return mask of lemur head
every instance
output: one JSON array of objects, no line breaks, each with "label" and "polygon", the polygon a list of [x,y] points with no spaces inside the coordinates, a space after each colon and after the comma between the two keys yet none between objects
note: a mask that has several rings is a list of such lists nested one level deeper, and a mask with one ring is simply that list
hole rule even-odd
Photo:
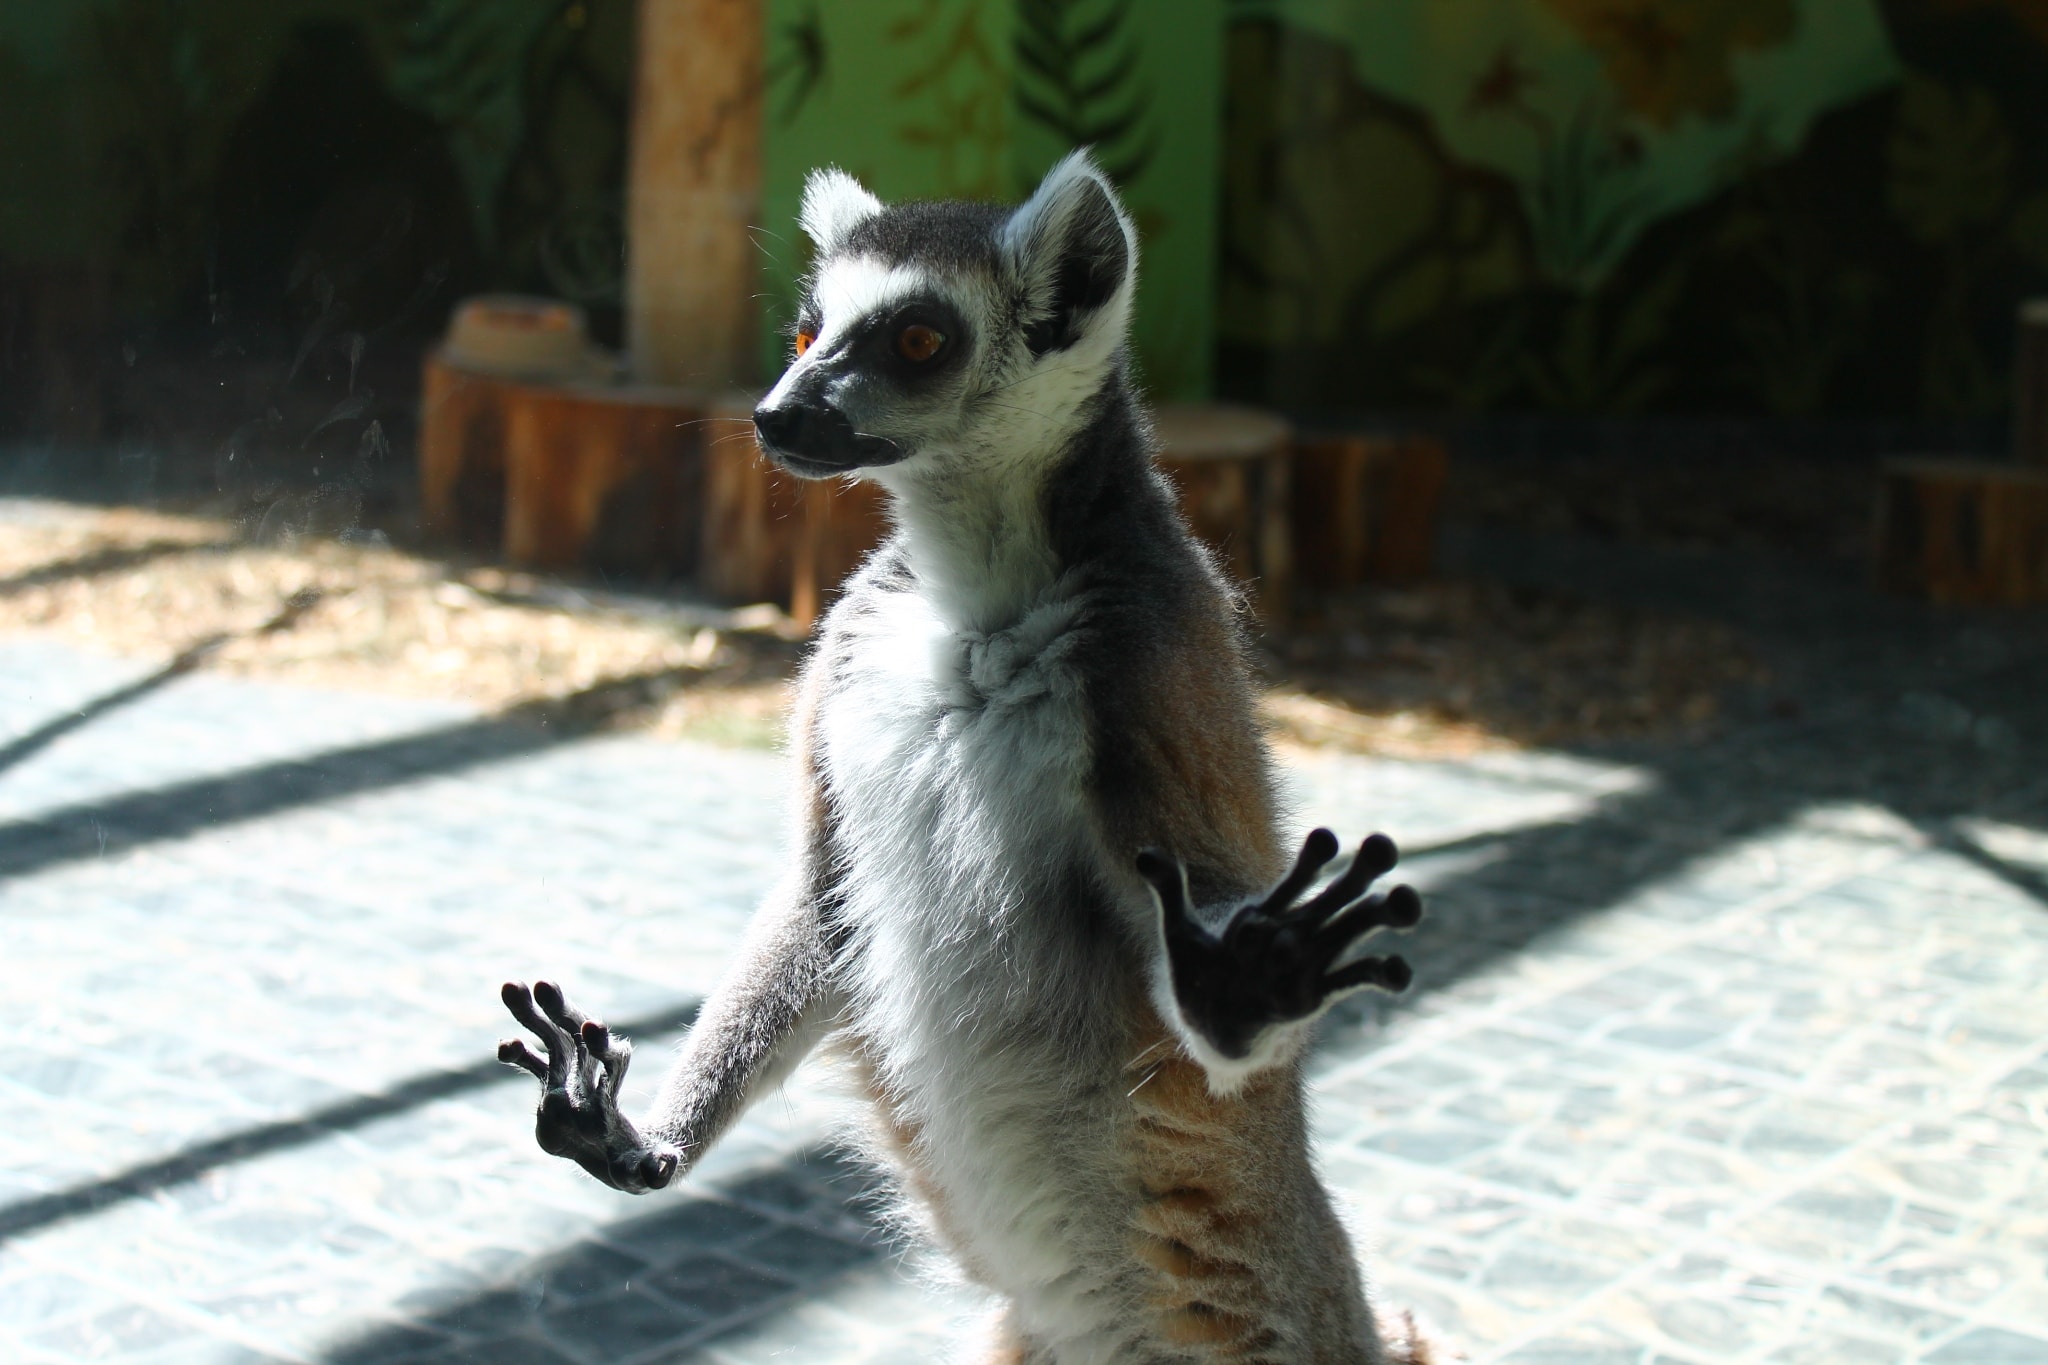
[{"label": "lemur head", "polygon": [[1029,201],[1013,210],[979,203],[931,202],[886,206],[842,171],[814,171],[805,188],[800,222],[817,249],[814,269],[804,284],[789,367],[753,415],[762,448],[792,472],[810,478],[882,469],[884,480],[954,472],[975,464],[1050,458],[1077,421],[1080,408],[1120,366],[1136,276],[1136,234],[1110,183],[1082,151],[1054,166]]}]

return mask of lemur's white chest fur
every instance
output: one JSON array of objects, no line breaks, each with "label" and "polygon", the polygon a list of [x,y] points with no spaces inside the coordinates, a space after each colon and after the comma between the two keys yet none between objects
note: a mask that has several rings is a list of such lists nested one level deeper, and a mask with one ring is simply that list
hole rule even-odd
[{"label": "lemur's white chest fur", "polygon": [[1104,1287],[1083,1277],[1126,1232],[1130,1199],[1111,1149],[1123,1042],[1114,1005],[1127,994],[1112,925],[1085,922],[1074,882],[1102,857],[1086,793],[1090,759],[1084,700],[1072,661],[1080,599],[1055,582],[1008,628],[989,633],[951,629],[919,592],[887,593],[851,627],[835,685],[821,706],[818,737],[844,861],[845,919],[858,945],[848,956],[850,1024],[890,1099],[895,1121],[915,1135],[912,1157],[937,1206],[938,1229],[974,1274],[1015,1295],[1022,1311],[1080,1332],[1107,1306],[1076,1297]]}]

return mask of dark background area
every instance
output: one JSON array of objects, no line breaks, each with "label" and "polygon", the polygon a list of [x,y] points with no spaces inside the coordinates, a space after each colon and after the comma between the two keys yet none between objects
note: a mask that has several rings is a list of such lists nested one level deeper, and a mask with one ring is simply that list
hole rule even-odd
[{"label": "dark background area", "polygon": [[[1578,104],[1542,83],[1506,38],[1455,116],[1523,120],[1544,140],[1544,181],[1529,187],[1455,154],[1440,111],[1405,103],[1364,80],[1346,43],[1289,21],[1285,5],[1228,5],[1217,389],[1331,425],[1393,425],[1446,432],[1458,456],[1453,512],[1530,529],[1851,554],[1868,507],[1871,462],[1884,452],[2003,450],[2015,302],[2048,285],[2048,9],[2032,0],[1887,0],[1878,7],[1900,76],[1814,120],[1795,149],[1730,164],[1705,200],[1650,222],[1630,186],[1639,129],[1678,117],[1737,118],[1741,105],[1671,108],[1679,75],[1702,69],[1737,82],[1745,49],[1797,31],[1792,0],[1677,8],[1618,1],[1607,7],[1557,3],[1607,63],[1614,93]],[[65,0],[0,26],[0,478],[109,500],[228,499],[253,526],[408,531],[419,359],[461,297],[483,290],[537,291],[581,304],[599,341],[619,340],[631,0],[332,0],[261,6],[248,0]],[[770,35],[771,71],[782,72],[801,28]],[[1285,303],[1305,291],[1331,300],[1311,320]]]}]

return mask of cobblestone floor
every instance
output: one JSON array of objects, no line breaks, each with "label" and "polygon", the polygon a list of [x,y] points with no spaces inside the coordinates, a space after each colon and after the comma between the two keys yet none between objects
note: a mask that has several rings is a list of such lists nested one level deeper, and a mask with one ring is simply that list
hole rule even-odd
[{"label": "cobblestone floor", "polygon": [[[810,1067],[727,1139],[683,1193],[633,1201],[538,1153],[527,1136],[532,1085],[491,1060],[502,978],[551,972],[658,1053],[712,983],[778,860],[782,771],[771,756],[622,737],[578,739],[432,705],[177,674],[21,638],[0,640],[0,965],[0,1360],[315,1365],[933,1360],[979,1305],[878,1232],[864,1177],[830,1145],[842,1103],[832,1076]],[[1402,1003],[1352,1009],[1327,1030],[1315,1064],[1319,1155],[1369,1248],[1382,1298],[1416,1307],[1484,1362],[2048,1362],[2048,686],[2040,635],[1895,630],[1799,657],[1843,683],[1794,719],[1740,718],[1726,739],[1691,751],[1509,756],[1437,765],[1311,756],[1292,765],[1304,819],[1395,833],[1434,912],[1409,945],[1419,985]]]}]

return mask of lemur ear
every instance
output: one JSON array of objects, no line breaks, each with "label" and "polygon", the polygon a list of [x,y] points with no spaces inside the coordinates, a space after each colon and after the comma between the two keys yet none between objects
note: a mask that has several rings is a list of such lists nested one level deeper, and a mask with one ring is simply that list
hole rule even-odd
[{"label": "lemur ear", "polygon": [[813,242],[819,256],[830,255],[859,223],[881,212],[885,205],[849,174],[835,167],[813,170],[806,181],[800,213],[800,226]]},{"label": "lemur ear", "polygon": [[1072,346],[1087,333],[1109,325],[1120,337],[1127,323],[1136,267],[1136,233],[1109,180],[1081,149],[1064,158],[1048,173],[1033,196],[1013,213],[1001,232],[1001,249],[1027,290],[1034,316],[1026,331],[1026,342],[1035,356]]}]

